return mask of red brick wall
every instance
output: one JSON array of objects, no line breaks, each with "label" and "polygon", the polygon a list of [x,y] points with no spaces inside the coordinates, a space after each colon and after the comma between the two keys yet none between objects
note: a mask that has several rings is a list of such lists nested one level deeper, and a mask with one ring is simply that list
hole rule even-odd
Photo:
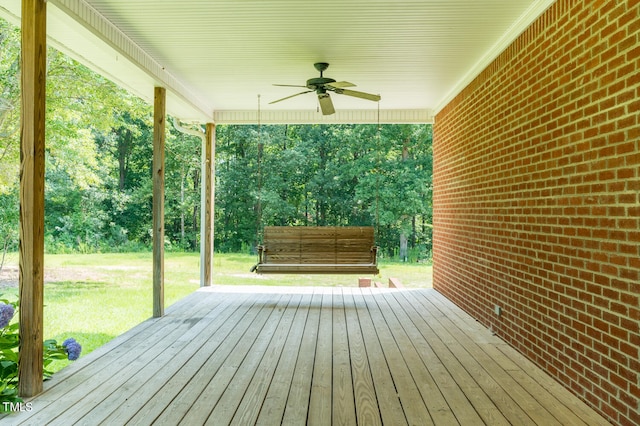
[{"label": "red brick wall", "polygon": [[[640,340],[640,0],[559,0],[447,106],[437,114],[434,127],[434,286],[616,424],[640,424],[639,350]],[[502,316],[494,314],[496,304],[502,308]]]}]

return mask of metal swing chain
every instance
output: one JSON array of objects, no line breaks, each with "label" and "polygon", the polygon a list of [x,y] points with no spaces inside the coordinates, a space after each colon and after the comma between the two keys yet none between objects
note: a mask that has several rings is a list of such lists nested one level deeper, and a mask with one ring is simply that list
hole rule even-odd
[{"label": "metal swing chain", "polygon": [[377,154],[376,175],[376,183],[375,206],[375,241],[379,241],[380,232],[379,229],[379,196],[380,174],[380,166],[381,162],[380,153],[380,136],[381,132],[380,121],[380,103],[378,100],[377,105],[377,124],[376,147]]},{"label": "metal swing chain", "polygon": [[258,107],[258,134],[257,157],[258,181],[257,217],[256,218],[256,245],[259,245],[261,241],[260,234],[260,230],[262,226],[262,208],[261,203],[262,181],[261,163],[262,161],[262,141],[261,118],[261,104],[260,100],[261,98],[260,94],[257,95]]}]

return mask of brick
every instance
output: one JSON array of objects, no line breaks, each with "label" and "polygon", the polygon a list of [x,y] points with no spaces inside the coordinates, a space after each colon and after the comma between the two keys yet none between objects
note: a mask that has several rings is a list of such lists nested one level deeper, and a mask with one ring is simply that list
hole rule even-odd
[{"label": "brick", "polygon": [[434,159],[447,158],[446,163],[434,162],[434,221],[439,231],[434,234],[434,286],[485,323],[493,320],[485,311],[496,299],[509,306],[509,321],[504,321],[506,340],[617,424],[631,424],[638,416],[639,383],[632,373],[640,370],[638,358],[640,311],[638,307],[640,291],[640,110],[640,0],[577,2],[558,0],[519,40],[531,41],[511,46],[480,76],[437,115],[434,130]]}]

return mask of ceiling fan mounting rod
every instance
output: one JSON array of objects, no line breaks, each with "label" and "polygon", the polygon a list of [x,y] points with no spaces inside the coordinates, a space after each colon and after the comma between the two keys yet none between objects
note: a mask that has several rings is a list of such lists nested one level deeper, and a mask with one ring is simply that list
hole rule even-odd
[{"label": "ceiling fan mounting rod", "polygon": [[314,63],[314,67],[320,72],[320,77],[324,76],[323,75],[323,71],[324,71],[329,67],[329,63],[323,62],[316,62],[318,63]]}]

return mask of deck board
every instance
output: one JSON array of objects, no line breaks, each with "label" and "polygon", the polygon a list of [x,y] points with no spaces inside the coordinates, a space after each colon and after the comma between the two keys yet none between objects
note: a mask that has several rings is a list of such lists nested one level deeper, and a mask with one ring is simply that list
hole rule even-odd
[{"label": "deck board", "polygon": [[305,327],[296,361],[295,367],[286,405],[282,423],[286,425],[305,424],[309,407],[309,396],[311,391],[311,387],[318,335],[318,330],[320,319],[320,312],[322,305],[322,294],[315,293],[313,296],[309,305],[309,310]]},{"label": "deck board", "polygon": [[371,369],[357,312],[353,302],[353,295],[349,292],[343,293],[343,302],[349,307],[345,309],[345,314],[349,344],[349,350],[352,372],[355,410],[356,420],[357,424],[375,426],[382,425],[382,421],[378,407],[377,398],[372,378]]},{"label": "deck board", "polygon": [[292,425],[343,425],[416,424],[424,425],[533,424],[607,425],[606,421],[509,346],[432,289],[325,288],[267,288],[218,286],[198,291],[168,309],[164,317],[145,322],[62,370],[46,383],[44,393],[30,400],[32,410],[0,417],[0,424],[171,425],[229,424]]},{"label": "deck board", "polygon": [[334,293],[332,302],[333,324],[333,348],[332,353],[333,367],[332,396],[333,400],[332,407],[332,425],[356,425],[355,407],[351,366],[351,361],[349,352],[348,331],[346,324],[346,319],[344,301],[342,293]]},{"label": "deck board", "polygon": [[388,293],[377,299],[384,319],[393,333],[404,360],[409,368],[417,390],[416,396],[420,395],[434,424],[447,424],[454,425],[458,423],[454,414],[429,370],[434,360],[427,358],[427,363],[422,359],[416,345],[423,342],[413,330],[407,330],[409,320],[401,307],[392,295]]},{"label": "deck board", "polygon": [[187,412],[179,424],[183,425],[206,424],[209,419],[220,419],[218,424],[229,424],[252,376],[263,354],[266,350],[271,337],[278,325],[281,313],[286,306],[291,295],[283,295],[263,303],[259,314],[218,370],[208,383],[204,391],[199,395],[194,404]]},{"label": "deck board", "polygon": [[309,312],[309,307],[312,296],[311,294],[303,294],[296,312],[288,335],[267,393],[261,405],[259,414],[255,424],[268,426],[280,424],[283,418],[289,392],[293,379],[297,360]]},{"label": "deck board", "polygon": [[333,377],[332,373],[333,361],[332,357],[333,353],[333,328],[332,323],[333,319],[332,300],[332,296],[330,292],[325,290],[322,295],[322,306],[321,306],[315,357],[309,401],[309,406],[308,419],[313,419],[314,425],[331,425],[332,417],[332,384]]},{"label": "deck board", "polygon": [[[129,398],[126,403],[118,406],[111,415],[109,421],[119,425],[128,421],[133,424],[143,424],[146,419],[158,417],[163,410],[196,375],[212,354],[216,354],[229,335],[247,314],[251,308],[251,304],[244,303],[246,298],[237,298],[230,303],[225,315],[218,315],[215,321],[208,322],[206,330],[208,334],[202,334],[202,344],[189,353],[183,353],[181,358],[187,360],[182,362],[178,359],[174,360],[171,370],[164,367],[163,371],[158,371],[155,376],[144,385],[149,388],[143,397],[138,393],[134,398]],[[178,342],[183,343],[189,341],[186,337]]]},{"label": "deck board", "polygon": [[[283,309],[283,313],[264,354],[260,353],[260,362],[255,371],[240,403],[237,407],[233,419],[233,423],[240,424],[255,424],[264,400],[273,379],[273,376],[283,351],[286,340],[293,325],[293,320],[300,302],[301,295],[294,295],[289,301],[287,307]],[[215,415],[215,411],[207,423],[216,424],[225,423],[227,418]]]},{"label": "deck board", "polygon": [[366,295],[361,293],[354,293],[354,305],[358,313],[358,317],[364,340],[371,371],[381,417],[384,424],[400,425],[404,424],[408,424],[394,383],[393,378],[385,357],[383,349],[366,304]]},{"label": "deck board", "polygon": [[393,323],[386,320],[393,314],[387,306],[381,307],[379,303],[380,298],[374,298],[370,290],[366,289],[362,292],[366,293],[365,300],[368,309],[390,372],[407,422],[413,425],[432,425],[433,421],[410,370],[413,366],[408,366],[404,356],[405,348],[400,347],[395,336],[401,329],[395,328]]}]

